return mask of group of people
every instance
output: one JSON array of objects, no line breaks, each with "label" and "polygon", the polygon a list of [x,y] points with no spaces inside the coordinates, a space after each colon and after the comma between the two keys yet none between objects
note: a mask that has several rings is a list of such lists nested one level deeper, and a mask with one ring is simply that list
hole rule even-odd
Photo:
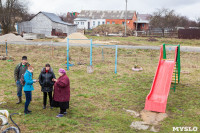
[{"label": "group of people", "polygon": [[41,90],[43,93],[43,109],[46,109],[47,101],[47,94],[49,97],[49,101],[51,110],[54,107],[60,107],[60,113],[55,117],[62,117],[67,114],[66,109],[70,108],[69,107],[70,95],[70,82],[65,70],[65,69],[60,68],[58,72],[59,76],[58,80],[56,78],[52,68],[51,68],[50,64],[46,64],[44,68],[43,67],[39,76],[39,79],[33,79],[33,73],[34,69],[32,65],[29,64],[27,60],[27,56],[23,56],[22,59],[21,63],[16,66],[14,73],[15,81],[17,86],[17,90],[18,102],[15,104],[19,104],[22,103],[22,88],[25,94],[26,100],[24,108],[24,112],[25,114],[29,114],[33,112],[28,109],[30,103],[32,99],[32,92],[34,89],[33,84],[37,82],[39,82],[40,86],[41,86]]}]

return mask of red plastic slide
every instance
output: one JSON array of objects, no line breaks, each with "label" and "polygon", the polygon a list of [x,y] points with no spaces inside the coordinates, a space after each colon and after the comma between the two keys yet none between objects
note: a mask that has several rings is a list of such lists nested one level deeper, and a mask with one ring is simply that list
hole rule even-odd
[{"label": "red plastic slide", "polygon": [[[167,101],[170,89],[174,68],[176,61],[177,52],[176,52],[174,61],[167,60],[163,60],[163,45],[161,48],[160,54],[160,58],[156,73],[154,79],[151,90],[147,97],[146,98],[145,106],[145,110],[149,110],[152,111],[165,113]],[[177,51],[177,47],[176,50],[174,51]]]}]

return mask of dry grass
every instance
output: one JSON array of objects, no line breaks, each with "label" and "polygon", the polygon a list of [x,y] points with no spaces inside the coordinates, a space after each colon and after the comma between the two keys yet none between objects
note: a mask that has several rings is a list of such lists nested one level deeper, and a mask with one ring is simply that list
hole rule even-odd
[{"label": "dry grass", "polygon": [[[158,62],[159,56],[159,51],[149,50],[131,50],[119,49],[118,60],[118,75],[114,74],[114,57],[115,49],[104,49],[104,62],[102,58],[102,48],[94,48],[93,57],[93,64],[95,71],[91,74],[87,74],[87,65],[89,65],[89,48],[76,48],[72,47],[70,50],[71,63],[76,65],[74,67],[70,67],[70,71],[67,72],[71,82],[71,97],[70,108],[67,117],[56,119],[55,117],[59,111],[58,109],[51,110],[48,108],[45,110],[42,109],[42,94],[40,90],[40,86],[38,84],[34,84],[33,99],[29,108],[34,112],[30,115],[15,116],[14,119],[19,125],[23,132],[29,133],[70,132],[139,132],[143,133],[149,131],[138,131],[128,128],[132,121],[137,120],[125,112],[122,108],[131,109],[137,111],[141,111],[144,107],[146,97],[150,90]],[[199,59],[200,53],[181,53],[181,67],[182,65],[181,81],[176,90],[176,92],[171,91],[168,99],[167,112],[170,117],[159,125],[160,131],[164,133],[172,131],[172,126],[199,126],[199,104],[200,68],[200,63]],[[14,67],[19,63],[22,56],[27,54],[29,62],[35,67],[34,78],[38,78],[41,69],[46,63],[50,63],[54,70],[57,78],[58,76],[57,72],[59,68],[63,68],[66,60],[66,47],[55,47],[54,52],[54,57],[52,57],[51,47],[45,46],[35,46],[13,45],[8,45],[9,55],[15,58],[15,62],[0,61],[0,98],[4,97],[4,99],[7,103],[0,106],[0,109],[8,109],[10,113],[19,112],[23,112],[24,104],[18,105],[15,104],[17,98],[16,93],[16,88],[13,77]],[[136,64],[143,67],[144,71],[140,72],[134,72],[130,69]],[[86,64],[84,65],[77,65],[78,61]]]}]

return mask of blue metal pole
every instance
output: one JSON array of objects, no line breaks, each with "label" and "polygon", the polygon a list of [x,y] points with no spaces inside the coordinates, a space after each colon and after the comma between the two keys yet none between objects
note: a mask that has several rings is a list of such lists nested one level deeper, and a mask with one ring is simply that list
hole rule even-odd
[{"label": "blue metal pole", "polygon": [[116,44],[115,57],[115,74],[117,74],[117,62],[118,50],[118,46]]},{"label": "blue metal pole", "polygon": [[19,35],[19,24],[17,22],[17,29],[16,30]]},{"label": "blue metal pole", "polygon": [[69,70],[69,38],[67,38],[67,70]]},{"label": "blue metal pole", "polygon": [[8,55],[7,46],[7,39],[5,43],[6,43],[6,57]]},{"label": "blue metal pole", "polygon": [[92,66],[92,47],[93,43],[92,45],[92,39],[89,41],[91,42],[90,47],[90,66]]}]

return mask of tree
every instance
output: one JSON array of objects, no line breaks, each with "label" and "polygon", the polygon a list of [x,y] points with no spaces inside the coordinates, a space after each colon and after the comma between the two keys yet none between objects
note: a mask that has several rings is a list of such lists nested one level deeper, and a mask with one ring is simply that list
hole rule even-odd
[{"label": "tree", "polygon": [[175,14],[175,11],[173,10],[171,10],[163,8],[164,9],[159,9],[155,12],[153,14],[150,19],[150,26],[153,28],[160,28],[162,31],[163,37],[164,35],[165,28],[166,29],[174,30],[176,26],[177,28],[179,21],[179,16]]},{"label": "tree", "polygon": [[0,0],[0,23],[3,30],[3,33],[6,34],[14,30],[14,26],[17,21],[21,21],[22,18],[24,14],[26,14],[28,9],[27,8],[25,4],[19,0]]}]

